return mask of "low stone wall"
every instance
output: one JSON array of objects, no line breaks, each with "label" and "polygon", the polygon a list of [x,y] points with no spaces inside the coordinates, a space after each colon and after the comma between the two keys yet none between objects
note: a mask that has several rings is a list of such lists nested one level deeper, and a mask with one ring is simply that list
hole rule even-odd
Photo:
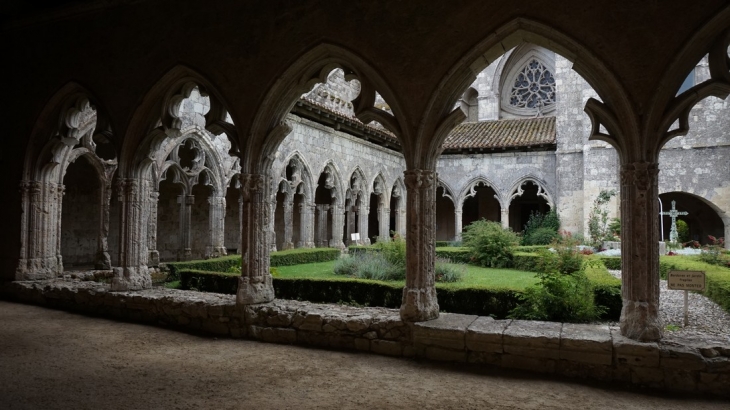
[{"label": "low stone wall", "polygon": [[242,307],[235,306],[235,296],[158,288],[135,292],[109,292],[107,284],[76,280],[49,280],[45,281],[6,283],[0,289],[2,298],[92,314],[225,336],[254,339],[266,342],[309,345],[329,348],[367,351],[391,356],[420,357],[442,361],[465,362],[607,381],[616,381],[674,391],[700,392],[730,397],[730,345],[709,344],[699,347],[683,346],[667,342],[641,343],[622,337],[617,328],[607,326],[512,320],[495,320],[489,317],[442,313],[437,320],[413,324],[401,322],[398,310],[379,308],[360,308],[283,300],[265,304]]}]

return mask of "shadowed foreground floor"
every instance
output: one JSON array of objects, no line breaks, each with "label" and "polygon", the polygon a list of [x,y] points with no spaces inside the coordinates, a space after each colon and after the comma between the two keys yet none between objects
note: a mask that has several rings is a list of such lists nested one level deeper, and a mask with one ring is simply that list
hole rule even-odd
[{"label": "shadowed foreground floor", "polygon": [[238,340],[206,338],[153,327],[87,317],[38,307],[0,301],[0,408],[19,409],[283,409],[287,408],[368,409],[602,409],[728,409],[728,402],[712,401],[638,390],[626,390],[526,373],[475,369],[470,367],[391,358],[367,354],[339,352]]}]

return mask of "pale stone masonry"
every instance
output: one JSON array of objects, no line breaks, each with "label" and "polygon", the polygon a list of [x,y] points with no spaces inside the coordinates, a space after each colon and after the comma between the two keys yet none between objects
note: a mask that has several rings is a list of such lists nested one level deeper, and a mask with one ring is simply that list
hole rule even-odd
[{"label": "pale stone masonry", "polygon": [[337,349],[354,350],[399,357],[418,357],[439,361],[466,362],[479,365],[518,369],[585,379],[619,382],[669,391],[695,392],[730,397],[730,345],[710,343],[692,347],[660,342],[637,342],[621,335],[618,328],[600,325],[494,319],[490,317],[443,313],[437,319],[418,323],[405,322],[397,310],[382,308],[363,308],[283,300],[245,306],[236,303],[236,296],[159,288],[135,292],[110,292],[109,286],[93,281],[93,275],[83,280],[57,280],[9,283],[0,287],[0,295],[13,300],[139,322],[165,326],[219,336],[259,340],[264,342],[306,345]]}]

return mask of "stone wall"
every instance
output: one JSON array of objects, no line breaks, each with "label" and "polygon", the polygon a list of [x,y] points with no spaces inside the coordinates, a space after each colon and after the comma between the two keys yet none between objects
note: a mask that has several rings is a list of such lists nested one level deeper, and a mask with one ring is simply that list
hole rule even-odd
[{"label": "stone wall", "polygon": [[95,169],[83,158],[79,158],[68,167],[64,180],[65,191],[62,204],[61,225],[61,250],[64,266],[94,266],[99,244],[101,203],[101,193],[99,177]]},{"label": "stone wall", "polygon": [[277,300],[269,303],[236,307],[235,296],[158,288],[136,292],[109,292],[109,286],[91,281],[67,280],[7,283],[0,287],[0,296],[7,299],[132,321],[167,326],[219,336],[254,339],[266,342],[308,345],[334,349],[357,350],[399,357],[423,357],[431,360],[470,363],[604,381],[614,381],[666,390],[707,393],[730,398],[730,345],[710,342],[694,346],[681,346],[671,343],[641,343],[622,337],[618,329],[607,325],[590,325],[532,321],[497,320],[487,317],[442,313],[438,319],[414,324],[402,322],[398,310],[379,308],[360,308],[295,301]]}]

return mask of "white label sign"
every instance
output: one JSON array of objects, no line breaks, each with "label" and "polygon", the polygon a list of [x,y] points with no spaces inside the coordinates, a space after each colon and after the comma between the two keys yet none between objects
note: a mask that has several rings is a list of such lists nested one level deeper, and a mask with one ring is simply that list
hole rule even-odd
[{"label": "white label sign", "polygon": [[354,241],[359,241],[360,239],[360,234],[358,233],[352,233],[351,236],[351,240]]},{"label": "white label sign", "polygon": [[675,290],[705,290],[705,272],[701,271],[670,271],[668,274],[668,288]]}]

